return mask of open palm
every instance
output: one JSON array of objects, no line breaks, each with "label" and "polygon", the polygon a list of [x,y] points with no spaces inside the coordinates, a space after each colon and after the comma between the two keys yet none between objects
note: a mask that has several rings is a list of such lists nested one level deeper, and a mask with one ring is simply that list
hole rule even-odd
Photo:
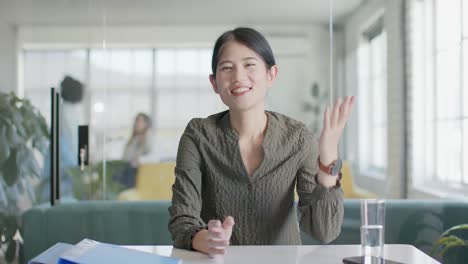
[{"label": "open palm", "polygon": [[346,96],[343,101],[339,98],[336,102],[330,112],[329,106],[327,106],[324,113],[323,126],[320,137],[319,142],[320,159],[323,164],[329,164],[338,158],[338,148],[339,142],[355,101],[355,96]]}]

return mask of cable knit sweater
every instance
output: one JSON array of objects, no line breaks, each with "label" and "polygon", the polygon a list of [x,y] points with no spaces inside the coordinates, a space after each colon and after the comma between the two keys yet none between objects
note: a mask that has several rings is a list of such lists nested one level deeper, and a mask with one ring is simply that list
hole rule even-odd
[{"label": "cable knit sweater", "polygon": [[[210,219],[223,219],[227,216],[233,216],[235,220],[231,241],[231,245],[292,245],[301,244],[299,227],[314,238],[326,243],[332,241],[339,235],[343,218],[343,193],[340,186],[327,188],[318,183],[316,179],[317,172],[318,142],[304,124],[281,114],[267,111],[268,122],[263,142],[264,159],[252,176],[248,176],[240,152],[237,133],[230,126],[229,110],[202,119],[198,118],[190,121],[180,140],[175,171],[176,180],[173,186],[172,204],[169,209],[170,215],[169,227],[175,248],[191,249],[191,241],[194,234],[206,226]],[[294,203],[294,193],[296,189],[299,197],[299,226]]]}]

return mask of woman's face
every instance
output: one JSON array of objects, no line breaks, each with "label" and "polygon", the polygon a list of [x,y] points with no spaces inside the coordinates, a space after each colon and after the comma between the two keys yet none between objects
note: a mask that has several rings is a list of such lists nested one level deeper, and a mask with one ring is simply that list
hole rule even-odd
[{"label": "woman's face", "polygon": [[216,73],[216,78],[210,74],[210,80],[212,84],[214,91],[219,94],[222,100],[231,110],[246,111],[256,107],[264,107],[264,99],[268,89],[273,85],[278,70],[276,65],[268,69],[263,59],[255,52],[246,46],[234,41],[230,41],[221,47]]},{"label": "woman's face", "polygon": [[134,128],[136,133],[139,134],[144,133],[147,129],[147,125],[145,120],[142,116],[138,115],[135,121],[135,128]]}]

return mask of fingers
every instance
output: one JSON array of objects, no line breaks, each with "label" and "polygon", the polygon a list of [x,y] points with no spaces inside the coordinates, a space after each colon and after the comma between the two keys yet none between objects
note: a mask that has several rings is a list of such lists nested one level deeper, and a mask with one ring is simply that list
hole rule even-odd
[{"label": "fingers", "polygon": [[225,254],[226,248],[230,243],[230,238],[232,233],[232,229],[235,223],[233,217],[229,216],[222,222],[218,220],[210,220],[208,223],[208,235],[205,240],[206,246],[206,253],[211,256],[220,255]]},{"label": "fingers", "polygon": [[224,221],[223,224],[223,228],[226,229],[232,229],[235,223],[234,218],[232,216],[228,216]]},{"label": "fingers", "polygon": [[226,251],[225,248],[209,248],[206,253],[210,256],[212,257],[216,255],[224,255]]},{"label": "fingers", "polygon": [[343,128],[348,118],[348,114],[347,114],[349,109],[349,105],[351,97],[347,96],[346,96],[343,102],[340,106],[339,112],[339,116],[338,125]]},{"label": "fingers", "polygon": [[229,246],[230,243],[229,240],[220,239],[210,238],[207,240],[207,244],[209,248],[223,248]]},{"label": "fingers", "polygon": [[210,220],[208,224],[208,228],[209,236],[210,238],[219,239],[224,239],[225,235],[223,234],[225,233],[220,221],[218,220]]},{"label": "fingers", "polygon": [[210,220],[208,223],[208,227],[209,229],[212,228],[221,227],[221,222],[218,220]]},{"label": "fingers", "polygon": [[324,130],[328,130],[330,127],[330,115],[329,106],[327,105],[325,109],[324,117],[323,122],[323,128]]},{"label": "fingers", "polygon": [[326,107],[324,115],[323,124],[323,128],[326,130],[335,128],[340,127],[344,127],[348,119],[352,109],[355,102],[355,96],[346,96],[343,101],[339,97],[337,100],[333,106],[332,105],[331,114],[330,111],[329,106]]},{"label": "fingers", "polygon": [[355,98],[354,96],[346,96],[344,101],[340,109],[340,118],[339,123],[341,127],[344,127],[345,126],[351,112],[352,108],[354,104]]},{"label": "fingers", "polygon": [[338,98],[334,106],[332,111],[330,124],[331,128],[335,128],[338,124],[340,112],[341,100],[341,98]]},{"label": "fingers", "polygon": [[356,97],[355,96],[351,96],[351,97],[350,101],[349,106],[347,111],[348,117],[349,115],[352,111],[353,107],[354,106]]}]

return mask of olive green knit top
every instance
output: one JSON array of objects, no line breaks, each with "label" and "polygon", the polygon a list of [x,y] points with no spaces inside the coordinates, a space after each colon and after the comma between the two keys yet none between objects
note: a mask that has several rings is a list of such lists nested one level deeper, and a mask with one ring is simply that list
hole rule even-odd
[{"label": "olive green knit top", "polygon": [[[180,140],[175,171],[176,179],[173,188],[172,204],[169,210],[170,214],[169,229],[172,235],[174,246],[180,248],[191,249],[191,239],[196,232],[206,227],[209,220],[214,219],[222,220],[227,216],[233,216],[235,222],[231,239],[231,245],[294,245],[301,244],[299,227],[316,239],[325,243],[331,242],[339,235],[344,214],[342,189],[338,186],[327,188],[317,182],[316,177],[318,170],[317,159],[319,150],[317,140],[304,124],[281,114],[267,111],[268,120],[263,142],[264,159],[252,176],[248,176],[240,153],[238,134],[231,128],[229,110],[204,118],[191,119]],[[294,199],[295,189],[299,197],[298,210],[297,215]]]}]

